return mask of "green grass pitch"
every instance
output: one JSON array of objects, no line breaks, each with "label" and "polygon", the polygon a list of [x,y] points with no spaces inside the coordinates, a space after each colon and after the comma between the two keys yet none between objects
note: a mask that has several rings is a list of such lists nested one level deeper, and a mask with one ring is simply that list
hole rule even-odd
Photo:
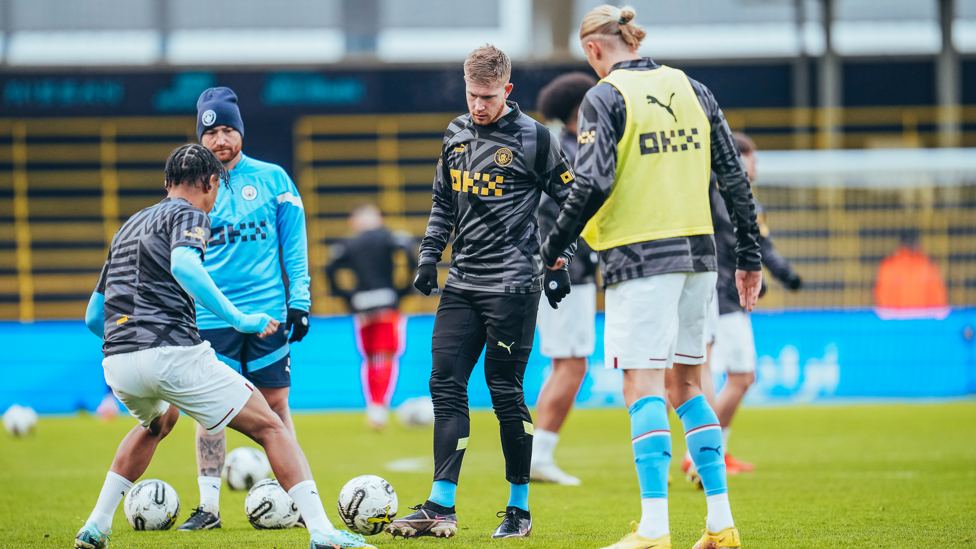
[{"label": "green grass pitch", "polygon": [[[744,408],[737,419],[731,444],[734,455],[755,462],[757,472],[730,478],[730,498],[746,548],[976,547],[976,402],[940,404]],[[525,540],[489,540],[508,498],[496,421],[490,412],[476,412],[458,494],[460,531],[455,539],[393,540],[383,534],[369,539],[379,547],[478,547],[597,548],[610,544],[629,531],[628,523],[639,518],[639,493],[632,458],[626,410],[575,410],[566,425],[556,456],[563,468],[584,480],[580,488],[533,484],[529,495],[536,528]],[[41,419],[36,436],[25,439],[0,438],[0,548],[67,548],[93,505],[118,443],[134,421],[127,417],[107,423],[89,417]],[[394,425],[385,433],[370,432],[359,414],[298,415],[294,421],[331,519],[338,523],[334,502],[343,483],[356,475],[371,473],[387,478],[397,490],[402,515],[429,495],[431,464],[419,472],[393,472],[385,467],[391,461],[416,458],[430,464],[431,430],[411,431]],[[243,516],[244,493],[225,490],[222,496],[223,530],[206,532],[133,532],[118,507],[111,548],[307,548],[306,531],[255,531]],[[160,478],[172,484],[182,498],[181,524],[197,501],[192,421],[184,417],[161,447],[144,478]],[[675,435],[670,510],[672,536],[675,548],[690,548],[701,533],[705,511],[704,496],[684,481],[679,468],[685,440]],[[240,434],[230,434],[228,448],[249,444]],[[680,434],[680,426],[672,414],[673,431]]]}]

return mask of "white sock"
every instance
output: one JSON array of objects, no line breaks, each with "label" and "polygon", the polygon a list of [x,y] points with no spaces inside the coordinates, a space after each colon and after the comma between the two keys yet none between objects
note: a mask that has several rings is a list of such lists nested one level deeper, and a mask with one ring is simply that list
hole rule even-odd
[{"label": "white sock", "polygon": [[726,528],[734,526],[730,505],[727,493],[724,493],[706,497],[707,505],[706,529],[711,532],[717,533]]},{"label": "white sock", "polygon": [[219,512],[219,499],[222,481],[221,477],[200,476],[198,479],[200,494],[200,507],[205,509],[210,512],[215,514]]},{"label": "white sock", "polygon": [[326,535],[333,535],[336,531],[327,516],[317,490],[314,480],[306,480],[295,485],[287,492],[298,508],[301,515],[304,519],[309,532],[316,531]]},{"label": "white sock", "polygon": [[118,505],[134,484],[117,474],[110,471],[107,475],[95,507],[90,516],[87,522],[94,522],[100,531],[104,533],[111,529],[114,514]]},{"label": "white sock", "polygon": [[554,461],[554,450],[559,440],[559,435],[560,434],[542,429],[535,429],[533,437],[532,462],[539,463],[548,463]]},{"label": "white sock", "polygon": [[668,498],[644,498],[641,500],[642,512],[642,516],[638,531],[639,535],[649,539],[655,539],[665,535],[669,534]]},{"label": "white sock", "polygon": [[728,441],[730,436],[731,430],[731,426],[722,427],[723,447],[723,454],[728,454]]}]

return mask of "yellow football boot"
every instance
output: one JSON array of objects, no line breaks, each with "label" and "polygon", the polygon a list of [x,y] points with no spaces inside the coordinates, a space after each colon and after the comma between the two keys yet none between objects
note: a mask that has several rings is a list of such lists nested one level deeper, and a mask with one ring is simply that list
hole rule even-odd
[{"label": "yellow football boot", "polygon": [[737,549],[741,547],[740,537],[737,529],[733,526],[724,529],[717,533],[710,532],[706,529],[701,539],[694,545],[693,549],[706,549],[729,548]]},{"label": "yellow football boot", "polygon": [[666,535],[653,539],[646,538],[638,534],[638,523],[634,520],[630,525],[632,532],[624,537],[618,542],[602,549],[671,549],[671,535]]}]

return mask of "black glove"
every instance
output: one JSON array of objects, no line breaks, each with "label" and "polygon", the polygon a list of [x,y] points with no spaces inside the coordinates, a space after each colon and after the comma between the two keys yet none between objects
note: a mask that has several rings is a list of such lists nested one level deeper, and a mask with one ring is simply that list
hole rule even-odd
[{"label": "black glove", "polygon": [[794,273],[787,278],[786,282],[786,286],[791,290],[799,290],[802,285],[802,281],[800,276]]},{"label": "black glove", "polygon": [[437,272],[436,264],[428,264],[419,265],[413,286],[425,296],[429,296],[438,289]]},{"label": "black glove", "polygon": [[571,286],[569,273],[567,268],[563,268],[555,270],[546,269],[544,280],[544,291],[553,309],[558,309],[558,303],[567,295],[571,292]]},{"label": "black glove", "polygon": [[767,293],[768,287],[767,283],[765,279],[764,278],[761,282],[761,286],[760,291],[758,297],[761,298]]},{"label": "black glove", "polygon": [[291,336],[288,343],[300,342],[308,332],[309,328],[309,313],[302,310],[289,308],[285,328],[286,335],[291,331]]}]

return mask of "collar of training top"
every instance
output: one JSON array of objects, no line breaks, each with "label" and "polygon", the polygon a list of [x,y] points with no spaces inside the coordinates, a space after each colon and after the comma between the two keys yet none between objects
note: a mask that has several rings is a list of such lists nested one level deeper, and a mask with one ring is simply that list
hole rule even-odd
[{"label": "collar of training top", "polygon": [[637,60],[629,60],[620,62],[616,64],[611,68],[610,73],[618,69],[647,70],[659,68],[661,66],[648,57]]},{"label": "collar of training top", "polygon": [[514,101],[506,100],[506,105],[512,109],[509,113],[503,116],[493,123],[482,126],[474,124],[473,117],[468,116],[470,125],[482,129],[500,129],[514,122],[521,114],[518,104]]}]

